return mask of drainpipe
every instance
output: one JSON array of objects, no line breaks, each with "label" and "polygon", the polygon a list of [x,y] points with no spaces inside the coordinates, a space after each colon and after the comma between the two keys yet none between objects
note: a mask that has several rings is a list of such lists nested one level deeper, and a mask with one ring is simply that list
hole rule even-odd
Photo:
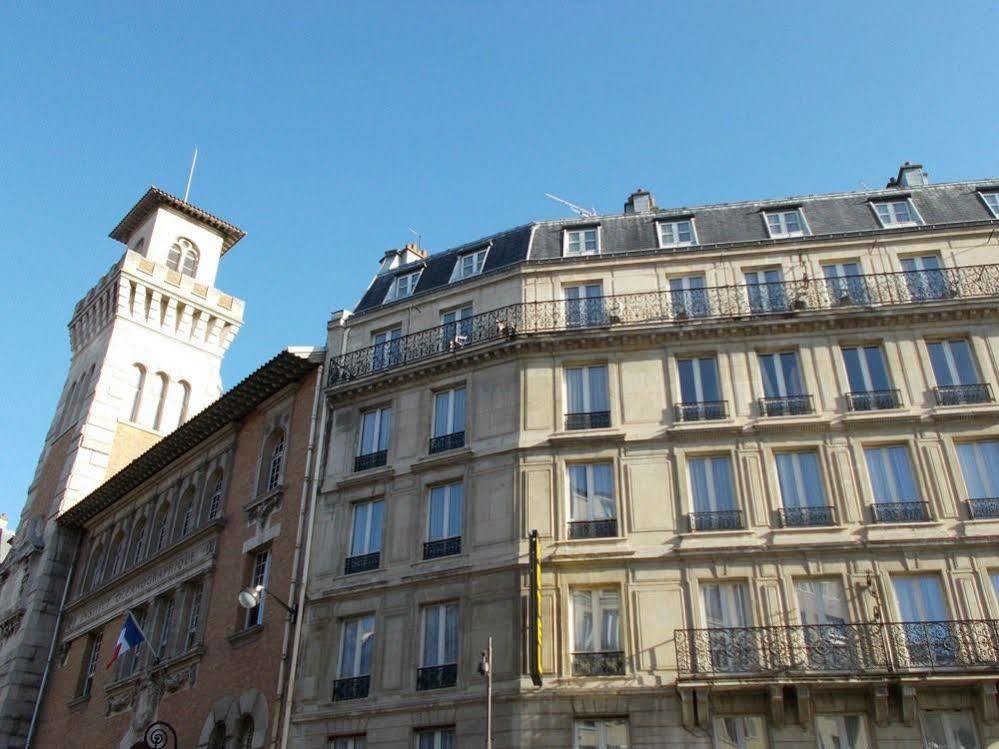
[{"label": "drainpipe", "polygon": [[79,542],[82,531],[76,531],[72,560],[68,572],[53,631],[45,667],[43,672],[28,731],[25,741],[24,749],[29,749],[35,732],[56,648],[66,603],[73,578],[75,567],[77,563],[80,546]]},{"label": "drainpipe", "polygon": [[[282,652],[282,664],[290,660],[286,683],[283,664],[278,677],[277,698],[279,706],[283,697],[283,708],[279,708],[280,728],[280,743],[277,745],[279,725],[276,720],[272,737],[272,746],[278,745],[283,748],[287,745],[301,636],[304,618],[312,534],[315,514],[314,510],[318,486],[318,472],[321,462],[317,455],[317,445],[322,450],[321,437],[325,430],[326,402],[321,396],[324,385],[324,367],[321,363],[317,369],[304,477],[293,565],[293,578],[289,593],[297,612],[294,622],[286,622]],[[293,637],[289,651],[289,636],[293,628]]]}]

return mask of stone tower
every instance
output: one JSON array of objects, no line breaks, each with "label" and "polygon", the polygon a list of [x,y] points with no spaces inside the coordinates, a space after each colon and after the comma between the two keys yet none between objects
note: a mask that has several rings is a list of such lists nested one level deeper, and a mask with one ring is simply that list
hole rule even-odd
[{"label": "stone tower", "polygon": [[157,188],[150,188],[109,234],[127,247],[122,257],[76,305],[69,326],[72,357],[66,381],[44,445],[9,554],[0,566],[0,747],[24,747],[44,672],[52,659],[51,644],[66,583],[76,552],[76,540],[55,524],[55,519],[155,442],[216,399],[221,392],[220,362],[242,324],[243,302],[214,288],[220,258],[245,235],[239,228]]}]

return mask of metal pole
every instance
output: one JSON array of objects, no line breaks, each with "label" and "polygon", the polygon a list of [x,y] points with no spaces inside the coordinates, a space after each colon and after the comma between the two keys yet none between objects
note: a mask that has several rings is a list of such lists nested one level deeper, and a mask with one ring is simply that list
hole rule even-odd
[{"label": "metal pole", "polygon": [[492,749],[492,660],[493,656],[492,637],[488,637],[487,654],[487,661],[488,665],[487,678],[487,726],[486,749]]}]

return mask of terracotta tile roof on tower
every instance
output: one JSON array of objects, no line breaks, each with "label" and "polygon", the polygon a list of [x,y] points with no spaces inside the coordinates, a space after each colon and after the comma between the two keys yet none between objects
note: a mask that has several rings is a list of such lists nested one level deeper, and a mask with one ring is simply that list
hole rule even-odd
[{"label": "terracotta tile roof on tower", "polygon": [[205,224],[220,233],[224,237],[222,255],[245,236],[245,232],[234,225],[154,186],[149,189],[109,234],[110,238],[126,243],[133,232],[151,211],[160,206],[167,206]]}]

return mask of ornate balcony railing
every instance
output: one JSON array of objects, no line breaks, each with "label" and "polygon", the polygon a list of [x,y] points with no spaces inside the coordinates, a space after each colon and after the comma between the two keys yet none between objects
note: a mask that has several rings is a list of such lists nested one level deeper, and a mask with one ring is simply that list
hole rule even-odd
[{"label": "ornate balcony railing", "polygon": [[679,678],[772,678],[776,675],[884,675],[892,673],[993,671],[999,667],[999,622],[992,620],[975,621],[942,621],[907,623],[822,624],[789,626],[680,629],[675,632]]},{"label": "ornate balcony railing", "polygon": [[356,456],[354,462],[354,471],[357,472],[386,465],[387,459],[387,450],[380,451]]},{"label": "ornate balcony railing", "polygon": [[380,551],[370,553],[361,555],[350,556],[345,559],[344,574],[352,574],[377,569],[380,563]]},{"label": "ornate balcony railing", "polygon": [[968,504],[969,515],[973,519],[994,519],[999,518],[999,498],[993,497],[987,498],[972,498],[967,500]]},{"label": "ornate balcony railing", "polygon": [[370,675],[338,679],[334,681],[332,699],[336,701],[350,700],[363,698],[368,696],[370,683]]},{"label": "ornate balcony railing", "polygon": [[674,420],[686,422],[723,419],[727,418],[727,401],[705,401],[701,402],[678,403],[674,405]]},{"label": "ornate balcony railing", "polygon": [[807,506],[803,507],[788,507],[780,508],[778,512],[782,527],[797,527],[830,526],[836,524],[835,511],[834,506]]},{"label": "ornate balcony railing", "polygon": [[885,503],[878,502],[870,506],[873,517],[876,523],[896,523],[929,522],[928,501],[909,501],[907,502]]},{"label": "ornate balcony railing", "polygon": [[934,270],[934,288],[948,289],[946,294],[926,294],[924,284],[913,285],[913,273],[905,272],[847,276],[828,283],[824,280],[793,280],[770,284],[717,286],[696,290],[698,302],[692,315],[689,291],[667,290],[590,298],[583,300],[554,300],[514,304],[464,319],[458,334],[453,323],[415,332],[390,342],[359,349],[331,359],[328,383],[334,385],[390,370],[439,355],[453,355],[470,346],[525,335],[592,328],[650,325],[698,326],[712,320],[743,320],[773,316],[793,316],[812,311],[884,308],[999,296],[999,265],[981,265]]},{"label": "ornate balcony railing", "polygon": [[456,536],[443,539],[439,539],[426,542],[423,545],[423,559],[426,560],[460,554],[461,552],[461,536]]},{"label": "ornate balcony railing", "polygon": [[759,398],[758,402],[759,414],[766,417],[803,415],[813,413],[812,396],[808,394],[791,395]]},{"label": "ornate balcony railing", "polygon": [[695,512],[689,514],[690,531],[742,530],[744,526],[741,509],[706,512]]},{"label": "ornate balcony railing", "polygon": [[418,669],[417,676],[417,690],[423,691],[451,687],[455,686],[457,678],[457,664],[453,663],[438,666],[422,667]]},{"label": "ornate balcony railing", "polygon": [[901,403],[899,390],[895,389],[887,390],[863,391],[848,392],[846,396],[847,406],[850,411],[863,411],[882,410],[899,408]]},{"label": "ornate balcony railing", "polygon": [[617,519],[602,519],[600,520],[578,521],[569,521],[569,539],[582,539],[612,537],[617,535]]},{"label": "ornate balcony railing", "polygon": [[430,438],[429,444],[429,453],[432,454],[460,448],[465,445],[465,431],[460,431],[445,435]]},{"label": "ornate balcony railing", "polygon": [[599,652],[576,652],[572,654],[572,673],[576,676],[604,676],[623,675],[625,671],[625,660],[623,651],[603,651]]},{"label": "ornate balcony railing", "polygon": [[565,418],[565,430],[578,430],[604,428],[610,427],[610,411],[600,411],[598,412],[590,412],[568,413]]},{"label": "ornate balcony railing", "polygon": [[991,385],[987,383],[975,383],[971,384],[940,386],[934,387],[934,394],[937,405],[943,406],[960,405],[969,405],[985,403],[991,403],[993,399]]}]

